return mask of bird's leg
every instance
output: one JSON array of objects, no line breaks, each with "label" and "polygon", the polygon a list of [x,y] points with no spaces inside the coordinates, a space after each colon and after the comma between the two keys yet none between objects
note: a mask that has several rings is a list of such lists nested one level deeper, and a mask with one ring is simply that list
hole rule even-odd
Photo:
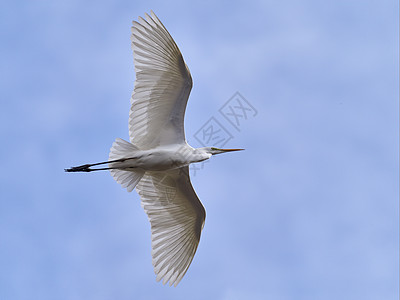
[{"label": "bird's leg", "polygon": [[64,169],[66,173],[67,172],[89,172],[93,170],[91,169],[90,168],[91,164],[87,164],[79,166],[68,168],[70,169]]},{"label": "bird's leg", "polygon": [[67,172],[87,172],[96,171],[113,169],[117,169],[118,168],[109,167],[103,168],[91,169],[92,166],[100,165],[105,164],[116,162],[123,162],[130,159],[134,159],[137,157],[131,157],[129,158],[123,158],[115,160],[110,161],[102,162],[91,164],[86,164],[74,167],[68,168],[69,169],[64,169],[66,173]]}]

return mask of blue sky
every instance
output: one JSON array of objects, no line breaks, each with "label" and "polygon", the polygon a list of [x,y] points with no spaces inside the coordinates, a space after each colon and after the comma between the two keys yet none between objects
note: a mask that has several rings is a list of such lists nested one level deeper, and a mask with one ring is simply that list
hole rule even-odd
[{"label": "blue sky", "polygon": [[[399,287],[399,138],[399,41],[397,1],[195,1],[72,1],[7,1],[0,12],[1,59],[0,86],[2,108],[0,112],[1,131],[0,230],[0,299],[6,299],[294,299],[398,299]],[[193,174],[192,182],[207,211],[206,223],[197,253],[188,272],[176,289],[155,282],[150,253],[150,227],[136,192],[128,193],[117,184],[107,172],[92,174],[66,174],[63,169],[74,165],[105,160],[115,137],[128,139],[128,112],[134,77],[130,38],[130,21],[150,10],[154,10],[175,39],[191,71],[194,83],[186,115],[186,136],[193,147],[201,146],[194,136],[211,117],[217,120],[232,136],[225,147],[245,147],[246,151],[214,157]],[[239,131],[218,112],[237,91],[258,111],[241,120]]]}]

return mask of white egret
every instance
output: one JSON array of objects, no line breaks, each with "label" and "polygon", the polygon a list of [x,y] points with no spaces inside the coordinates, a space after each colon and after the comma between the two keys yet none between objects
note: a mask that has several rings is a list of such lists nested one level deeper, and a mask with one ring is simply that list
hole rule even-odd
[{"label": "white egret", "polygon": [[[139,16],[139,22],[133,21],[132,34],[132,43],[136,76],[129,117],[129,130],[130,142],[117,138],[111,149],[108,161],[99,163],[83,165],[64,170],[68,172],[88,172],[102,170],[109,170],[116,181],[130,192],[135,188],[140,196],[142,206],[147,214],[151,225],[152,253],[152,261],[158,281],[163,279],[163,283],[178,284],[186,272],[196,252],[204,222],[206,213],[191,184],[189,176],[189,164],[206,160],[213,155],[243,149],[221,149],[213,147],[207,147],[195,149],[187,144],[184,132],[184,115],[188,99],[192,86],[192,79],[188,68],[177,46],[169,33],[152,11],[150,17],[147,13],[145,19]],[[91,167],[108,163],[107,167],[93,168]]]}]

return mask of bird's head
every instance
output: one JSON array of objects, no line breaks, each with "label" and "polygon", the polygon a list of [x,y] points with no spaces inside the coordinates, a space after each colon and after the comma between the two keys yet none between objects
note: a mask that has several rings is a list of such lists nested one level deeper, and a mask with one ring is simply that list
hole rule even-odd
[{"label": "bird's head", "polygon": [[245,149],[222,149],[214,147],[206,147],[204,148],[203,148],[206,152],[212,155],[214,155],[224,153],[236,151],[240,151]]}]

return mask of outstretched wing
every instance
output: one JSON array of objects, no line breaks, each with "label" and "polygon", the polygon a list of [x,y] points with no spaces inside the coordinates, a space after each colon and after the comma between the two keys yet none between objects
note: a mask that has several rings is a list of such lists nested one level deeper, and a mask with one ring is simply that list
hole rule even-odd
[{"label": "outstretched wing", "polygon": [[185,141],[184,128],[184,116],[188,98],[192,87],[192,81],[190,73],[177,46],[169,33],[155,14],[151,11],[151,17],[146,13],[146,19],[139,17],[139,22],[133,21],[132,34],[132,44],[136,76],[133,94],[131,100],[131,107],[129,119],[129,132],[131,142],[143,150],[163,145],[180,144]]},{"label": "outstretched wing", "polygon": [[140,181],[136,187],[141,199],[142,206],[147,214],[151,224],[152,244],[152,260],[155,272],[157,276],[157,281],[163,280],[163,284],[167,283],[177,285],[185,274],[195,254],[200,239],[201,231],[204,225],[205,217],[205,211],[192,186],[188,175],[189,169],[187,166],[179,169],[171,170],[164,172],[147,172]]}]

